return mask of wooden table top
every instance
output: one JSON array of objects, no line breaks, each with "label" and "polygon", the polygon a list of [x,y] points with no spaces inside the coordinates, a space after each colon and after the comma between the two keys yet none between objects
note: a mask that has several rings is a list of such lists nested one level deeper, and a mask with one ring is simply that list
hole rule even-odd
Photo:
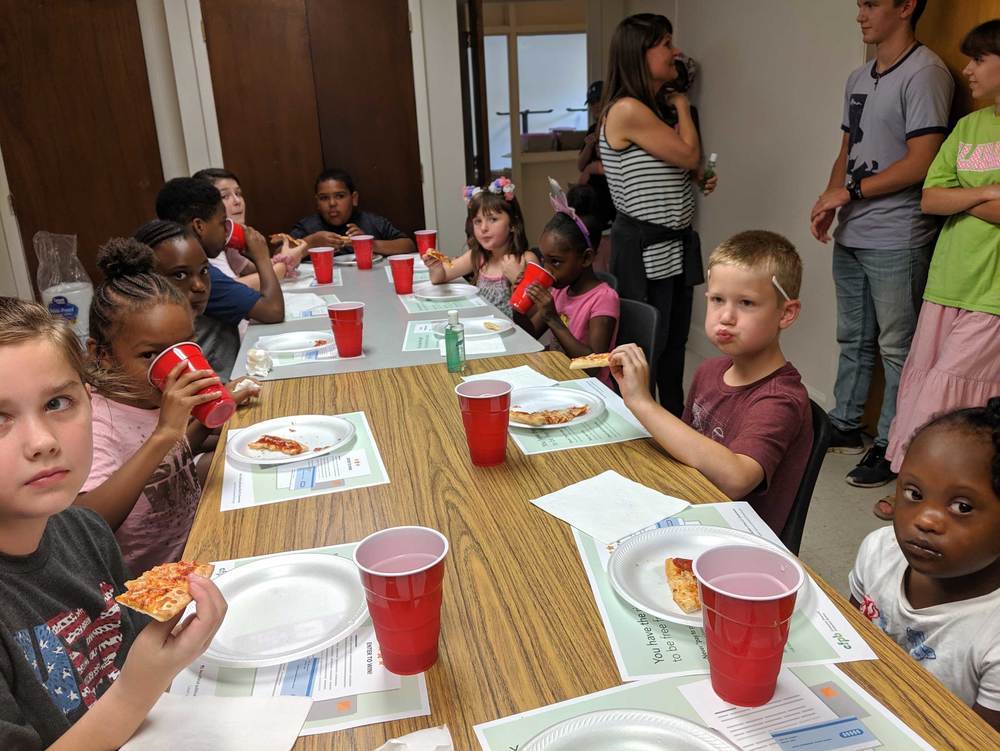
[{"label": "wooden table top", "polygon": [[[390,484],[222,513],[219,509],[224,447],[221,442],[184,556],[211,561],[357,541],[378,528],[414,524],[440,529],[451,542],[444,592],[440,659],[426,674],[431,715],[298,739],[299,751],[374,749],[390,738],[446,722],[454,738],[456,751],[478,749],[472,725],[615,686],[622,683],[569,527],[528,501],[609,469],[663,491],[696,502],[720,501],[726,497],[697,471],[673,461],[650,440],[525,456],[510,442],[505,465],[479,469],[470,464],[454,386],[461,380],[439,365],[269,382],[257,405],[239,411],[230,424],[239,428],[272,417],[304,413],[333,414],[364,410],[389,474]],[[881,659],[838,666],[934,746],[941,749],[997,749],[995,732],[814,573],[815,577]],[[469,369],[476,373],[527,364],[558,381],[579,377],[560,353],[543,353],[472,361]]]}]

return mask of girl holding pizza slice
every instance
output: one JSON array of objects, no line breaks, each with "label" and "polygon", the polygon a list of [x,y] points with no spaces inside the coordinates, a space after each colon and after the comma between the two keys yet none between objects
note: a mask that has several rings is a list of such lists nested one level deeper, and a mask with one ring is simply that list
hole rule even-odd
[{"label": "girl holding pizza slice", "polygon": [[495,180],[485,188],[467,186],[463,193],[468,209],[466,228],[468,249],[449,266],[432,256],[424,256],[431,283],[441,284],[463,277],[470,277],[479,290],[480,296],[509,317],[514,317],[510,299],[513,287],[522,275],[528,261],[541,264],[536,254],[529,249],[520,208],[514,193],[515,186],[505,176]]},{"label": "girl holding pizza slice", "polygon": [[70,326],[36,304],[0,296],[0,749],[81,749],[100,751],[117,749],[130,738],[177,673],[199,657],[213,638],[227,609],[223,597],[212,581],[191,575],[186,585],[197,604],[197,612],[180,626],[178,616],[158,624],[118,605],[114,597],[124,592],[127,570],[110,529],[96,512],[72,504],[89,471],[93,455],[90,397],[84,384],[85,362]]}]

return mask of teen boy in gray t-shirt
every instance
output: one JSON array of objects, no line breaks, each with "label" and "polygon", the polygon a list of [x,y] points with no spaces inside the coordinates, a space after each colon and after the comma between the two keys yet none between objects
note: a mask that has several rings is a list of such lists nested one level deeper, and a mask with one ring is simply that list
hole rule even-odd
[{"label": "teen boy in gray t-shirt", "polygon": [[826,243],[835,212],[839,209],[833,256],[833,272],[837,293],[837,332],[840,354],[834,393],[836,404],[830,415],[834,428],[830,451],[860,454],[864,449],[860,428],[878,345],[885,372],[885,389],[874,444],[847,477],[848,484],[875,488],[896,478],[884,456],[901,373],[916,323],[936,231],[935,221],[920,212],[921,183],[946,133],[954,81],[939,57],[915,40],[914,27],[927,0],[866,0],[860,3],[857,17],[865,43],[876,45],[876,59],[855,70],[848,79],[845,95],[842,145],[827,188],[815,205],[811,215],[813,236]]}]

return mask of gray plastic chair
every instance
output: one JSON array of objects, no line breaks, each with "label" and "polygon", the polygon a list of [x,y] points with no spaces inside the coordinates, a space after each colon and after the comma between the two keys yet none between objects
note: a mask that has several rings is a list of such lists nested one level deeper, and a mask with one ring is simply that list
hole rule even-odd
[{"label": "gray plastic chair", "polygon": [[642,349],[649,364],[650,390],[655,398],[656,390],[656,346],[657,332],[659,328],[659,311],[654,307],[644,302],[622,298],[620,302],[620,317],[618,333],[616,344],[635,343]]},{"label": "gray plastic chair", "polygon": [[608,284],[613,290],[618,291],[618,281],[616,276],[608,272],[596,271],[594,272],[598,279]]}]

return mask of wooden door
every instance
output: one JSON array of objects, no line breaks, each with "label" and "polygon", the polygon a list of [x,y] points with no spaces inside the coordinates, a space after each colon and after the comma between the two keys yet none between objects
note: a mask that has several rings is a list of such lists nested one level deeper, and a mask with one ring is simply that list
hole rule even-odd
[{"label": "wooden door", "polygon": [[385,216],[406,233],[424,227],[421,166],[418,140],[408,5],[400,0],[306,0],[324,161],[328,167],[340,166],[350,171],[358,186],[363,207]]},{"label": "wooden door", "polygon": [[163,177],[135,2],[113,0],[0,0],[0,142],[33,285],[38,263],[30,240],[39,229],[78,236],[78,254],[95,282],[99,277],[95,262],[97,247],[113,235],[129,235],[136,227],[153,216],[155,199]]},{"label": "wooden door", "polygon": [[422,188],[407,4],[398,0],[240,0],[201,0],[225,167],[239,176],[248,200],[248,223],[265,232],[289,229],[298,219],[313,211],[314,177],[325,167],[344,167],[357,181],[363,207],[386,216],[405,232],[424,227]]},{"label": "wooden door", "polygon": [[297,220],[312,211],[313,182],[323,165],[305,0],[202,0],[202,10],[225,167],[238,175],[247,201],[247,223],[266,233],[289,230]]},{"label": "wooden door", "polygon": [[956,77],[955,96],[952,109],[953,121],[973,110],[987,106],[990,102],[986,100],[973,100],[965,77],[961,72],[969,61],[959,50],[962,39],[971,29],[987,20],[1000,18],[1000,0],[929,0],[917,28],[919,39],[938,54]]}]

